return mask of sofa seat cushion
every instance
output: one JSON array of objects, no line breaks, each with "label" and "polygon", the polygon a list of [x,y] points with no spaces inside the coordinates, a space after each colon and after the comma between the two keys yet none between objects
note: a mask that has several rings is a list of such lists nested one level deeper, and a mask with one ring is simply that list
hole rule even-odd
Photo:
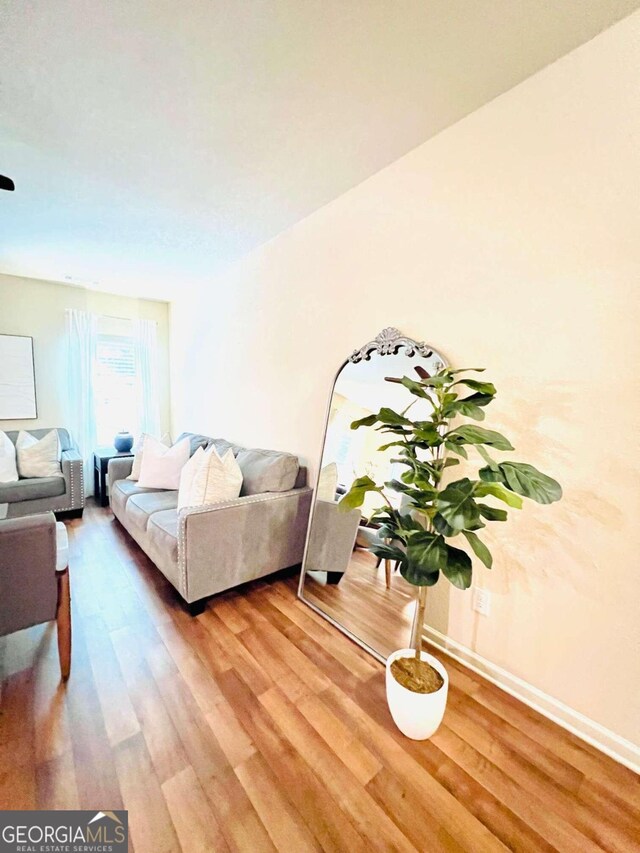
[{"label": "sofa seat cushion", "polygon": [[177,564],[178,559],[177,550],[177,541],[178,513],[176,509],[170,509],[157,512],[150,518],[147,531],[149,538],[150,550],[155,551],[168,557],[172,563]]},{"label": "sofa seat cushion", "polygon": [[115,512],[120,515],[124,515],[127,502],[132,495],[145,494],[149,494],[156,490],[142,488],[137,485],[137,482],[126,479],[115,481],[111,490],[110,497],[110,503]]},{"label": "sofa seat cushion", "polygon": [[65,494],[66,488],[64,477],[59,476],[28,478],[6,483],[0,483],[0,504],[57,497]]},{"label": "sofa seat cushion", "polygon": [[145,532],[152,514],[165,510],[177,509],[178,495],[177,490],[151,492],[144,494],[138,494],[131,496],[127,502],[125,513],[130,524],[141,532]]},{"label": "sofa seat cushion", "polygon": [[274,451],[255,449],[241,449],[238,453],[236,458],[243,475],[242,496],[273,492],[287,491],[294,488],[299,467],[299,459],[292,454]]}]

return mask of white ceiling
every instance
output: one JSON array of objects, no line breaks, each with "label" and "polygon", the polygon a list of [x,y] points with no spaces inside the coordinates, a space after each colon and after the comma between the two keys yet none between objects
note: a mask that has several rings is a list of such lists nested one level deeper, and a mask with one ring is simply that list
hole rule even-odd
[{"label": "white ceiling", "polygon": [[0,192],[0,272],[75,283],[133,295],[170,299],[186,287],[209,279],[212,271],[262,243],[640,6],[640,0],[107,0],[1,0],[0,15],[0,172],[15,179],[16,193]]}]

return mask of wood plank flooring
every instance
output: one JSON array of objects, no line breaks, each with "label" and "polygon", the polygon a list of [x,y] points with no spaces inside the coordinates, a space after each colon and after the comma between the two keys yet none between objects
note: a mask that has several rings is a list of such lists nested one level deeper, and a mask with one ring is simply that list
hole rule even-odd
[{"label": "wood plank flooring", "polygon": [[106,511],[90,504],[82,521],[69,522],[74,639],[72,670],[67,686],[60,684],[54,625],[41,626],[0,639],[0,808],[129,809],[131,849],[141,853],[220,851],[461,851],[640,851],[640,778],[449,659],[450,699],[443,725],[430,741],[417,743],[404,738],[394,727],[385,704],[383,668],[296,598],[294,575],[255,583],[212,599],[201,617],[189,618],[166,581]]},{"label": "wood plank flooring", "polygon": [[305,577],[304,598],[335,620],[385,658],[398,649],[409,646],[415,606],[415,589],[408,584],[397,570],[392,572],[390,589],[386,588],[384,562],[376,568],[376,558],[369,552],[359,548],[354,551],[346,572],[338,584],[323,584],[310,574]]}]

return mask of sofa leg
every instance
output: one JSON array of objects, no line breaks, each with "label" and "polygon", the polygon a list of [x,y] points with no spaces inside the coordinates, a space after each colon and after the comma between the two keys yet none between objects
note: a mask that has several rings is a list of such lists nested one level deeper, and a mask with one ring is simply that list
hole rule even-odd
[{"label": "sofa leg", "polygon": [[331,585],[335,585],[339,583],[345,574],[341,572],[337,572],[327,571],[327,583]]},{"label": "sofa leg", "polygon": [[190,616],[195,617],[203,613],[206,605],[206,599],[201,599],[194,602],[185,602],[186,609]]},{"label": "sofa leg", "polygon": [[83,508],[79,508],[79,509],[63,511],[64,512],[55,512],[56,519],[59,520],[81,518],[83,517]]},{"label": "sofa leg", "polygon": [[68,568],[61,572],[57,572],[58,592],[58,598],[56,618],[57,624],[57,638],[60,667],[62,680],[65,681],[69,678],[71,663],[71,621],[69,572]]}]

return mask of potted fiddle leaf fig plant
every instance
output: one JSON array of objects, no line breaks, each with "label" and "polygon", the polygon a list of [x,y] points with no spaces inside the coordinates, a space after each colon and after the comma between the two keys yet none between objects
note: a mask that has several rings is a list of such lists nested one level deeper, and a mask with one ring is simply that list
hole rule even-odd
[{"label": "potted fiddle leaf fig plant", "polygon": [[[447,672],[438,659],[422,651],[427,590],[443,577],[460,590],[471,587],[474,560],[478,560],[487,568],[492,568],[492,555],[478,533],[489,523],[507,521],[507,510],[485,502],[492,498],[514,509],[521,509],[524,497],[541,504],[550,504],[562,498],[560,483],[526,463],[495,459],[495,453],[514,451],[512,444],[500,433],[467,421],[484,421],[486,408],[497,394],[494,384],[467,376],[482,369],[453,370],[445,367],[431,377],[421,370],[419,380],[408,377],[388,379],[403,385],[414,399],[400,412],[387,408],[351,423],[351,429],[372,428],[392,439],[379,447],[380,452],[397,447],[397,457],[392,460],[405,468],[399,478],[379,485],[369,476],[358,477],[340,501],[340,510],[347,511],[361,507],[368,493],[379,493],[383,505],[372,512],[371,519],[380,525],[378,542],[368,548],[378,557],[398,562],[403,579],[416,587],[417,608],[411,649],[400,649],[389,656],[386,667],[387,698],[392,716],[400,731],[414,739],[426,739],[436,731],[444,715],[448,684]],[[481,457],[476,474],[443,483],[447,470],[469,459],[469,450]],[[412,420],[410,410],[420,399],[426,414]]]}]

